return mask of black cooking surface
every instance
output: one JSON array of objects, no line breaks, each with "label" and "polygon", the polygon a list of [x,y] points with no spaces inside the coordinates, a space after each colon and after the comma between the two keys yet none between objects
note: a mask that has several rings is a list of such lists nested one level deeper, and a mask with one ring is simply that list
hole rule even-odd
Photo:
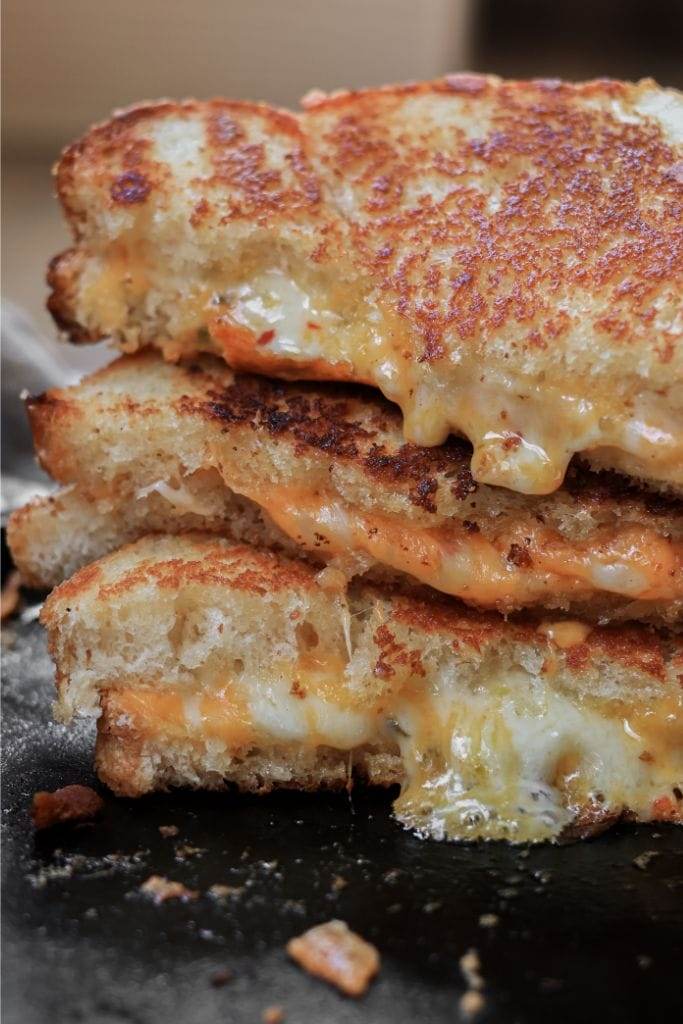
[{"label": "black cooking surface", "polygon": [[[441,844],[417,840],[390,818],[391,795],[376,792],[315,796],[284,794],[267,798],[178,793],[136,801],[117,800],[105,793],[106,809],[101,822],[34,836],[27,810],[34,791],[75,782],[97,785],[91,767],[92,733],[82,725],[69,729],[51,723],[52,671],[38,623],[14,622],[3,629],[4,675],[4,1024],[85,1021],[91,1024],[178,1022],[259,1022],[266,1006],[282,1006],[287,1024],[298,1022],[458,1022],[458,1001],[465,988],[457,961],[470,947],[479,951],[486,988],[481,1022],[644,1022],[680,1013],[683,954],[683,829],[624,826],[591,842],[560,848]],[[284,954],[289,937],[331,917],[339,917],[381,949],[382,970],[366,997],[354,1002],[300,971]],[[180,881],[201,894],[196,902],[153,905],[137,888],[153,872]],[[205,893],[212,884],[227,884],[238,891],[218,901]],[[227,967],[233,980],[216,988],[211,977]],[[178,837],[163,838],[158,826],[177,825]],[[481,915],[497,915],[497,924],[487,926]]]}]

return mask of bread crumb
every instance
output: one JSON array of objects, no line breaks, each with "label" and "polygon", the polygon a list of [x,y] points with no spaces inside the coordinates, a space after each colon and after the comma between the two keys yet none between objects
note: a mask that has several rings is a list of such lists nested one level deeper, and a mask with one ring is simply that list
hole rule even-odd
[{"label": "bread crumb", "polygon": [[223,968],[213,973],[210,979],[211,985],[215,987],[222,987],[231,982],[234,977],[233,973],[229,968]]},{"label": "bread crumb", "polygon": [[481,1012],[486,1004],[481,991],[484,986],[484,980],[481,974],[481,962],[476,949],[470,948],[459,960],[460,970],[468,987],[459,1000],[460,1015],[466,1020],[470,1020]]},{"label": "bread crumb", "polygon": [[338,892],[345,888],[348,884],[347,880],[341,876],[337,874],[332,876],[331,890],[334,892]]},{"label": "bread crumb", "polygon": [[245,886],[232,886],[224,884],[212,884],[208,890],[208,894],[213,897],[218,899],[227,897],[240,895],[244,890]]},{"label": "bread crumb", "polygon": [[484,982],[480,972],[481,964],[477,951],[474,949],[469,949],[460,959],[459,963],[461,972],[469,988],[479,990],[483,987]]},{"label": "bread crumb", "polygon": [[648,850],[635,857],[632,862],[635,867],[643,871],[647,869],[651,861],[660,855],[659,851],[653,850]]},{"label": "bread crumb", "polygon": [[479,918],[479,926],[485,928],[495,928],[499,923],[499,916],[493,913],[481,914]]},{"label": "bread crumb", "polygon": [[53,792],[41,791],[35,793],[32,800],[31,815],[35,828],[41,830],[57,824],[89,820],[101,812],[104,806],[104,801],[91,787],[79,785],[69,785]]},{"label": "bread crumb", "polygon": [[346,994],[357,997],[365,993],[372,978],[378,973],[380,966],[380,957],[377,949],[348,928],[347,924],[340,920],[332,920],[310,929],[301,935],[290,940],[286,947],[287,952],[304,970],[333,984]]},{"label": "bread crumb", "polygon": [[179,899],[185,901],[197,899],[199,893],[195,890],[190,890],[180,882],[169,880],[163,876],[152,875],[138,887],[142,893],[153,898],[154,902],[159,903],[172,899]]},{"label": "bread crumb", "polygon": [[160,835],[165,838],[169,838],[176,837],[179,833],[179,828],[175,825],[160,825],[158,828]]},{"label": "bread crumb", "polygon": [[484,1008],[485,1004],[485,998],[479,990],[470,989],[463,994],[460,998],[459,1003],[460,1014],[464,1019],[469,1020],[480,1014]]},{"label": "bread crumb", "polygon": [[263,1010],[262,1015],[263,1024],[281,1024],[285,1019],[285,1015],[281,1006],[270,1006]]},{"label": "bread crumb", "polygon": [[196,857],[201,856],[206,853],[206,849],[194,846],[190,844],[183,844],[175,848],[175,857],[176,861],[182,862],[192,857]]}]

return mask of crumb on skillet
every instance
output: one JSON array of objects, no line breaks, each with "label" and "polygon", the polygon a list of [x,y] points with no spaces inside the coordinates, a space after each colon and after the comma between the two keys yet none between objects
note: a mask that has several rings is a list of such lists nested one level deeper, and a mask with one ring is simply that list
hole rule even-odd
[{"label": "crumb on skillet", "polygon": [[140,885],[139,889],[145,895],[150,896],[157,904],[172,899],[179,899],[185,901],[197,899],[198,894],[197,890],[190,890],[180,882],[169,880],[163,876],[153,875]]},{"label": "crumb on skillet", "polygon": [[333,984],[346,994],[356,997],[365,993],[372,978],[378,973],[380,966],[380,957],[376,948],[349,929],[346,923],[340,920],[330,920],[307,931],[289,941],[286,948],[288,953],[304,970]]},{"label": "crumb on skillet", "polygon": [[91,787],[80,785],[69,785],[53,792],[41,791],[35,793],[32,800],[31,815],[36,830],[45,829],[57,824],[89,820],[101,812],[104,806],[104,801]]}]

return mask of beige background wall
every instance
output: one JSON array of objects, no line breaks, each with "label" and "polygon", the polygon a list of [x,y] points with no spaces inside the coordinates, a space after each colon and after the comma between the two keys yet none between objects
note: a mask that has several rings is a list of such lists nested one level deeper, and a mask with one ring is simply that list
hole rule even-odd
[{"label": "beige background wall", "polygon": [[56,147],[114,107],[147,98],[226,95],[293,105],[311,85],[326,89],[429,76],[462,62],[468,2],[445,0],[177,0],[3,0],[5,42],[4,75],[6,94],[5,133],[14,148]]}]

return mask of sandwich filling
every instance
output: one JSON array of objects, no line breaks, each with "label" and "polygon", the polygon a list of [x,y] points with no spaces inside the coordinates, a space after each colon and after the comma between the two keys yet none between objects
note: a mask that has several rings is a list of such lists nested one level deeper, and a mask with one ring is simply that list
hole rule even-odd
[{"label": "sandwich filling", "polygon": [[[436,686],[418,677],[373,702],[360,702],[348,691],[342,662],[312,666],[310,662],[255,683],[234,678],[202,694],[164,686],[154,689],[130,686],[105,692],[106,722],[114,725],[119,737],[136,736],[146,748],[173,751],[183,744],[198,748],[209,763],[225,764],[224,757],[240,759],[255,749],[311,750],[330,748],[349,753],[352,770],[354,749],[398,749],[403,775],[401,791],[394,808],[400,822],[432,838],[504,838],[518,842],[556,839],[578,817],[618,816],[626,807],[640,820],[680,818],[683,803],[673,790],[683,785],[683,702],[679,695],[629,701],[584,697],[578,701],[552,684],[552,666],[545,675],[533,676],[523,670],[502,673],[493,686],[463,687],[461,679],[444,676]],[[122,780],[103,778],[116,789]]]},{"label": "sandwich filling", "polygon": [[[452,431],[468,438],[473,445],[472,472],[474,480],[528,494],[550,494],[562,484],[570,458],[577,452],[609,455],[608,462],[619,465],[619,452],[628,457],[628,472],[683,486],[683,415],[675,411],[681,400],[670,391],[644,392],[629,402],[596,380],[576,392],[483,365],[475,354],[455,349],[447,365],[441,360],[437,373],[416,358],[404,325],[395,315],[380,311],[382,303],[367,303],[357,288],[336,287],[338,302],[333,306],[334,290],[319,303],[285,271],[275,268],[258,273],[241,285],[227,284],[186,295],[172,340],[158,342],[170,358],[203,350],[219,352],[234,369],[260,372],[292,379],[352,380],[376,386],[403,410],[405,438],[422,446],[440,445]],[[93,312],[93,319],[115,335],[125,324],[125,312],[136,294],[142,303],[155,271],[127,256],[119,244],[113,257],[104,259],[105,269],[85,288],[86,304]],[[220,271],[211,272],[220,281]]]},{"label": "sandwich filling", "polygon": [[669,394],[644,394],[628,404],[594,384],[576,394],[514,375],[504,376],[457,349],[447,367],[440,363],[438,375],[414,358],[403,325],[384,314],[349,303],[352,313],[342,305],[338,313],[315,307],[309,295],[283,272],[273,269],[224,294],[225,310],[208,319],[205,331],[234,368],[278,373],[286,377],[352,379],[377,386],[403,409],[405,438],[422,446],[440,445],[452,431],[466,436],[473,444],[472,473],[477,482],[506,487],[526,494],[547,494],[559,488],[573,453],[608,448],[627,453],[645,474],[683,485],[683,416],[672,411],[674,404]]},{"label": "sandwich filling", "polygon": [[174,784],[213,786],[240,779],[243,766],[258,757],[263,788],[286,783],[302,757],[312,764],[334,752],[350,784],[354,762],[362,766],[368,751],[394,759],[394,769],[369,776],[380,783],[402,782],[395,813],[405,825],[436,838],[501,838],[518,842],[557,839],[575,827],[593,829],[628,814],[642,821],[683,818],[683,691],[677,681],[683,667],[681,644],[640,627],[595,627],[571,619],[511,621],[467,610],[459,603],[376,585],[343,588],[305,564],[198,534],[145,538],[88,567],[53,592],[42,613],[58,669],[59,713],[65,719],[76,711],[100,716],[98,758],[99,775],[117,792],[134,795]]},{"label": "sandwich filling", "polygon": [[646,527],[626,526],[605,530],[598,544],[593,536],[589,545],[573,542],[542,526],[525,524],[516,537],[506,532],[497,544],[455,520],[441,526],[421,527],[397,516],[351,508],[337,496],[321,496],[302,488],[268,487],[252,491],[235,481],[234,487],[265,508],[273,522],[298,544],[343,564],[356,556],[405,573],[434,588],[483,607],[516,608],[553,598],[569,600],[604,590],[632,600],[651,601],[679,600],[683,595],[683,545],[672,543]]}]

